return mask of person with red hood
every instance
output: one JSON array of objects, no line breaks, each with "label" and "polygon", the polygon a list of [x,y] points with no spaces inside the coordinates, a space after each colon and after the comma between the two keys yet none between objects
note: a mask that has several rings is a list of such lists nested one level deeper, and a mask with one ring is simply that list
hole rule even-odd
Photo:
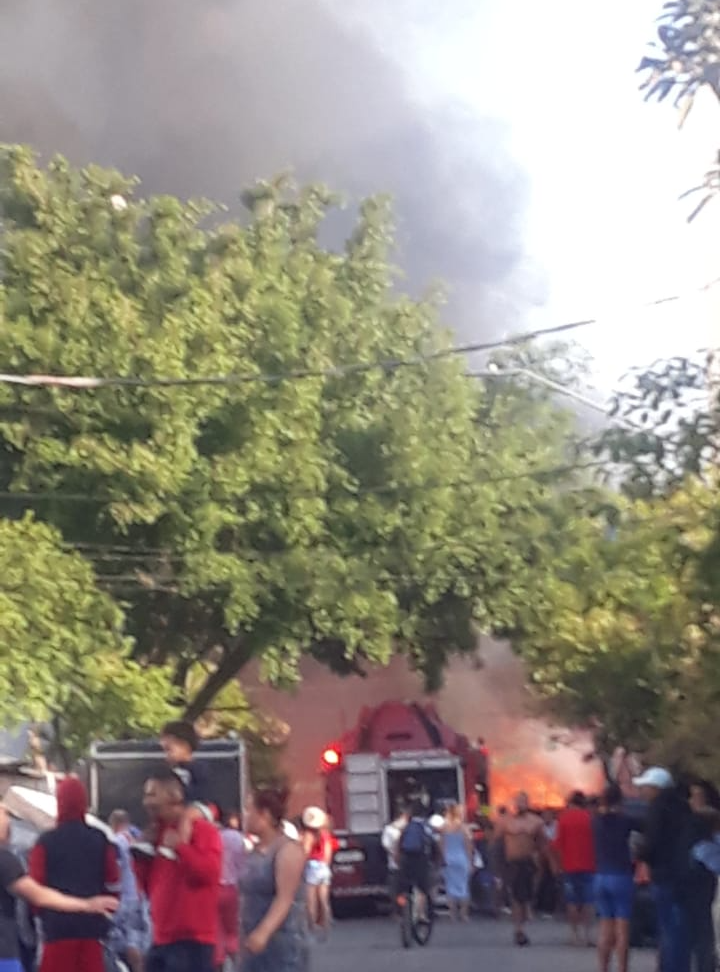
[{"label": "person with red hood", "polygon": [[[87,793],[81,781],[75,777],[68,777],[60,783],[57,793],[57,827],[41,835],[29,858],[29,875],[40,884],[77,897],[87,898],[105,894],[110,890],[116,890],[121,878],[116,850],[103,831],[86,823]],[[40,972],[104,972],[102,941],[109,932],[108,920],[102,915],[65,914],[44,908],[40,913],[44,944]]]}]

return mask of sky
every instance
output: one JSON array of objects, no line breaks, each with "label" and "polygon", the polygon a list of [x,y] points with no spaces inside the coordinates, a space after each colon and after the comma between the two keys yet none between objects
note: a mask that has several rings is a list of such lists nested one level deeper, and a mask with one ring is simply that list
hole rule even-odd
[{"label": "sky", "polygon": [[[647,310],[642,302],[695,289],[714,277],[713,244],[719,216],[711,207],[689,228],[679,195],[703,176],[720,144],[720,110],[710,95],[699,105],[680,134],[672,107],[643,104],[635,72],[663,0],[300,0],[5,0],[0,7],[0,141],[27,141],[46,156],[59,151],[76,163],[98,162],[140,175],[144,190],[233,201],[246,184],[291,167],[301,181],[323,180],[355,202],[365,194],[389,191],[396,200],[399,263],[411,294],[435,279],[447,280],[450,296],[443,318],[462,340],[481,340],[580,318],[600,317],[600,323],[581,334],[595,358],[595,382],[604,396],[628,367],[706,344],[712,335],[720,291]],[[353,206],[332,227],[337,242],[348,232]]]},{"label": "sky", "polygon": [[[208,197],[228,204],[237,215],[239,192],[254,181],[291,169],[299,182],[325,182],[349,201],[345,212],[333,215],[322,241],[338,247],[350,233],[358,202],[367,195],[390,194],[394,199],[398,245],[394,260],[403,275],[400,283],[415,297],[437,280],[447,281],[450,293],[443,320],[465,338],[486,339],[517,325],[526,307],[543,298],[543,281],[523,259],[522,222],[527,202],[527,178],[508,152],[509,123],[443,90],[422,60],[422,45],[388,54],[371,16],[369,29],[354,16],[351,4],[318,0],[2,0],[0,10],[0,141],[30,143],[45,159],[58,151],[80,165],[92,161],[140,176],[143,192]],[[428,7],[386,0],[377,6],[395,37],[405,37],[417,21],[419,38],[426,37]],[[466,0],[445,0],[455,25],[469,8]]]},{"label": "sky", "polygon": [[[342,17],[354,17],[409,74],[417,97],[431,101],[453,95],[475,112],[492,115],[509,123],[511,151],[530,179],[529,202],[522,229],[527,262],[537,266],[546,283],[545,302],[528,313],[524,324],[532,328],[585,317],[600,317],[602,323],[583,332],[581,340],[596,358],[596,380],[602,389],[611,389],[626,369],[669,354],[686,353],[711,341],[710,305],[717,309],[717,295],[694,293],[716,275],[712,239],[718,228],[718,212],[712,205],[690,226],[685,219],[693,204],[679,201],[679,194],[697,183],[709,166],[720,142],[720,111],[711,95],[701,97],[681,132],[671,105],[645,104],[638,90],[636,67],[652,34],[660,0],[514,0],[483,0],[452,11],[452,17],[436,12],[440,5],[414,0],[341,0],[325,0]],[[689,293],[681,303],[645,309],[642,303],[676,293]],[[404,16],[413,28],[407,31],[396,29]]]}]

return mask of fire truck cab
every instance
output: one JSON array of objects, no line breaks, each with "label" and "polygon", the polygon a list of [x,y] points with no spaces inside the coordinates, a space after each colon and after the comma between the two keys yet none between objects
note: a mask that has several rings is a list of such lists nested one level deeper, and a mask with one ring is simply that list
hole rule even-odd
[{"label": "fire truck cab", "polygon": [[335,909],[351,899],[386,900],[388,896],[387,856],[381,842],[383,828],[396,817],[409,800],[421,799],[428,816],[442,812],[449,804],[458,803],[465,807],[467,820],[472,822],[481,807],[488,802],[488,756],[482,744],[472,745],[466,737],[457,733],[444,723],[433,706],[413,703],[387,702],[376,707],[364,709],[355,728],[327,747],[322,756],[327,809],[333,823],[337,846],[333,861],[332,899]]}]

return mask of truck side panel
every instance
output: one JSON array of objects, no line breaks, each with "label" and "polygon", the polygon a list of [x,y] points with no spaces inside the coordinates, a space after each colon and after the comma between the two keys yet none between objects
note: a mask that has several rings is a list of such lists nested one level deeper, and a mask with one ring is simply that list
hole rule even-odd
[{"label": "truck side panel", "polygon": [[[134,823],[142,825],[147,821],[142,802],[144,783],[156,767],[164,762],[165,758],[160,746],[156,744],[128,743],[97,744],[93,748],[88,762],[90,798],[93,811],[103,820],[115,809],[121,808],[128,811]],[[202,744],[194,758],[205,768],[210,800],[226,810],[241,809],[246,789],[245,750],[242,741],[219,741]]]}]

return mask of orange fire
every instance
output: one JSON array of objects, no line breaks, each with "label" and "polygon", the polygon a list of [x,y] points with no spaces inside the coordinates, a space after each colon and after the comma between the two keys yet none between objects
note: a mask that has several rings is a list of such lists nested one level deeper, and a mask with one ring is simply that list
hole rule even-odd
[{"label": "orange fire", "polygon": [[490,785],[493,809],[503,806],[512,807],[516,795],[521,791],[528,794],[531,805],[537,809],[559,809],[566,805],[567,798],[573,787],[566,787],[549,773],[544,773],[533,767],[520,765],[493,770]]}]

